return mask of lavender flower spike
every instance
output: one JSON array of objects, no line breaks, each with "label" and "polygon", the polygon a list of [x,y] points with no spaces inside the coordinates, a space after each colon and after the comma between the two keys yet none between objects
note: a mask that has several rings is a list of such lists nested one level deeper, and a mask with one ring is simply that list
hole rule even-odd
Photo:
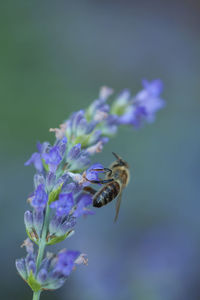
[{"label": "lavender flower spike", "polygon": [[154,121],[156,112],[164,106],[164,101],[160,95],[163,89],[163,83],[159,80],[150,81],[142,80],[143,89],[133,97],[128,89],[123,91],[114,100],[110,101],[113,90],[107,87],[102,88],[98,97],[87,109],[83,109],[74,113],[57,129],[50,129],[51,132],[55,132],[55,143],[51,145],[47,142],[37,144],[38,152],[33,153],[25,165],[33,164],[36,171],[34,178],[34,190],[28,200],[31,208],[24,213],[24,221],[28,237],[23,244],[27,252],[26,258],[16,259],[16,267],[20,275],[27,283],[33,291],[33,300],[39,300],[41,292],[45,290],[54,290],[60,288],[77,265],[87,263],[86,255],[76,250],[61,250],[57,254],[45,252],[46,246],[57,244],[73,235],[78,217],[94,214],[90,209],[93,201],[91,195],[85,192],[92,180],[97,181],[105,172],[103,165],[98,162],[91,165],[90,157],[102,151],[104,146],[112,136],[116,134],[119,126],[124,125],[131,125],[138,129],[142,124]]}]

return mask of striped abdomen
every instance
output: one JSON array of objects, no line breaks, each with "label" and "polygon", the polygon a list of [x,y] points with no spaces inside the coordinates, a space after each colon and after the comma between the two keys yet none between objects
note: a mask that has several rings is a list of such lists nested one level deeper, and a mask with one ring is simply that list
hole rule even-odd
[{"label": "striped abdomen", "polygon": [[105,205],[113,200],[118,195],[120,190],[120,186],[118,182],[116,181],[114,181],[109,183],[103,187],[94,195],[93,200],[93,206],[96,207],[100,207]]}]

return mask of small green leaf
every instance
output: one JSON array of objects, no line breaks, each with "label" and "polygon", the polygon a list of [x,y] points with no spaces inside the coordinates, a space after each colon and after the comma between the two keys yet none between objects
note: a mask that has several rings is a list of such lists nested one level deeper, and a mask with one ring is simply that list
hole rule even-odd
[{"label": "small green leaf", "polygon": [[42,159],[42,163],[44,168],[46,171],[47,173],[49,171],[49,167],[48,164],[45,163],[44,159]]},{"label": "small green leaf", "polygon": [[89,144],[91,135],[83,134],[83,135],[76,137],[75,142],[74,140],[74,145],[75,145],[79,143],[80,143],[82,148],[86,148]]},{"label": "small green leaf", "polygon": [[27,282],[31,288],[34,292],[37,292],[42,289],[41,285],[38,283],[33,274],[32,271],[31,271],[29,276]]},{"label": "small green leaf", "polygon": [[91,120],[92,111],[90,107],[85,111],[85,117],[87,121],[88,122],[92,121]]},{"label": "small green leaf", "polygon": [[116,104],[114,105],[112,105],[111,109],[111,113],[114,114],[115,114],[119,116],[123,115],[125,113],[127,106],[126,104],[120,104],[122,105]]},{"label": "small green leaf", "polygon": [[56,236],[54,237],[45,244],[49,245],[53,245],[63,241],[67,238],[71,236],[74,232],[73,230],[66,232],[64,235],[60,236]]},{"label": "small green leaf", "polygon": [[30,239],[31,240],[38,245],[38,244],[37,240],[33,238],[30,232],[26,229],[26,232],[27,234]]},{"label": "small green leaf", "polygon": [[48,205],[49,204],[50,204],[55,201],[58,200],[58,197],[61,191],[63,184],[62,182],[61,185],[56,189],[52,191],[51,192],[49,195]]}]

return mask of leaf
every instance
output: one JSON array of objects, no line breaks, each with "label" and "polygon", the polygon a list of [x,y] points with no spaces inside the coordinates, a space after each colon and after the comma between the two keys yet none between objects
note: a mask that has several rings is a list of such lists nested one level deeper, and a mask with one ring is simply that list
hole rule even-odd
[{"label": "leaf", "polygon": [[36,292],[40,291],[42,288],[42,287],[37,281],[35,278],[33,273],[31,272],[33,271],[31,271],[29,276],[27,282],[33,291]]},{"label": "leaf", "polygon": [[56,189],[50,192],[52,193],[49,194],[49,198],[48,203],[49,205],[53,202],[59,199],[58,198],[58,197],[61,191],[63,184],[62,182],[59,187]]},{"label": "leaf", "polygon": [[116,104],[114,105],[112,105],[111,110],[111,112],[112,114],[120,116],[124,114],[126,110],[127,106],[126,104],[120,104],[122,105]]},{"label": "leaf", "polygon": [[74,145],[78,144],[79,143],[80,143],[82,148],[86,148],[90,143],[91,134],[83,134],[83,135],[76,137],[75,142],[74,140]]},{"label": "leaf", "polygon": [[74,230],[71,230],[67,232],[63,235],[61,236],[56,236],[49,240],[46,244],[49,245],[53,245],[63,241],[67,238],[74,234]]},{"label": "leaf", "polygon": [[49,171],[49,167],[48,164],[46,164],[44,159],[42,159],[42,163],[45,170],[47,173]]},{"label": "leaf", "polygon": [[38,245],[38,243],[35,237],[35,239],[34,239],[30,232],[26,229],[26,232],[27,234],[30,239],[31,240]]}]

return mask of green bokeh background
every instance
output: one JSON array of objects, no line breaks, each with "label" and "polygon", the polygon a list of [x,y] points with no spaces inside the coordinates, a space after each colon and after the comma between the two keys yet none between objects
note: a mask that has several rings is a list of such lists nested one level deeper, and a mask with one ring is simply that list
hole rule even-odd
[{"label": "green bokeh background", "polygon": [[62,243],[62,247],[81,250],[89,256],[89,267],[79,267],[59,291],[42,294],[41,299],[100,300],[104,299],[127,300],[167,300],[200,299],[199,279],[200,275],[200,232],[199,165],[200,161],[199,120],[200,105],[199,94],[200,64],[200,41],[199,37],[200,21],[200,1],[94,1],[12,1],[8,0],[0,3],[0,28],[1,33],[0,62],[0,115],[1,143],[0,152],[1,164],[0,199],[1,203],[0,218],[0,283],[1,299],[18,300],[31,299],[31,292],[17,274],[14,264],[15,258],[23,256],[26,252],[19,247],[26,236],[23,221],[23,215],[28,206],[25,201],[32,190],[33,167],[25,168],[23,164],[35,150],[36,141],[54,140],[53,135],[47,130],[51,127],[56,127],[74,111],[84,108],[97,97],[100,86],[107,85],[113,87],[117,93],[124,88],[130,88],[134,94],[141,89],[141,79],[161,78],[165,86],[164,94],[167,104],[165,109],[159,112],[155,123],[138,131],[127,128],[120,129],[118,134],[94,160],[109,166],[112,159],[111,151],[115,151],[125,158],[131,166],[131,181],[123,196],[123,200],[118,223],[113,225],[114,203],[106,207],[96,211],[96,215],[79,221],[75,235],[70,239]]}]

